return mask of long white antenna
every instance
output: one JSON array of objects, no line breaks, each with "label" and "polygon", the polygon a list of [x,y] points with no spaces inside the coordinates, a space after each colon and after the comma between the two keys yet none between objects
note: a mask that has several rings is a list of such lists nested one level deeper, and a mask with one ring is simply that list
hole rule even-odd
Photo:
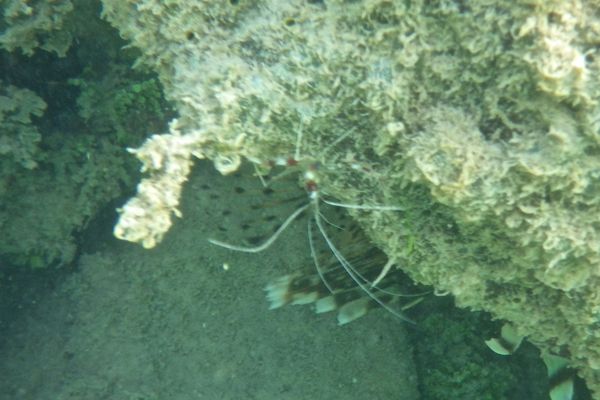
[{"label": "long white antenna", "polygon": [[311,203],[307,203],[294,211],[277,230],[271,237],[262,244],[258,246],[254,247],[248,247],[235,245],[213,239],[208,239],[209,242],[215,245],[231,250],[235,251],[251,253],[255,253],[262,252],[273,244],[287,227],[304,211],[311,205]]},{"label": "long white antenna", "polygon": [[373,300],[388,311],[400,319],[415,325],[415,322],[405,316],[401,313],[395,310],[386,304],[375,295],[359,277],[352,266],[335,246],[327,234],[322,224],[317,210],[314,216],[317,226],[323,237],[334,255],[348,274],[361,289]]}]

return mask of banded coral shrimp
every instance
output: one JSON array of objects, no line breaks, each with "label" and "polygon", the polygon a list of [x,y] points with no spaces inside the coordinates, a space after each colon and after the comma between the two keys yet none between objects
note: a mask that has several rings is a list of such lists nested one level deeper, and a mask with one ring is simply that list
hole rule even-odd
[{"label": "banded coral shrimp", "polygon": [[[397,212],[405,209],[398,206],[370,204],[352,204],[331,200],[321,189],[320,162],[299,156],[298,143],[294,157],[280,157],[270,164],[284,169],[267,181],[255,168],[265,188],[270,188],[272,183],[294,174],[298,174],[307,197],[283,221],[271,235],[258,244],[249,246],[239,245],[215,239],[208,239],[211,244],[233,251],[248,253],[260,253],[270,248],[293,223],[303,215],[308,214],[307,233],[310,253],[316,272],[314,276],[297,273],[284,276],[269,284],[265,289],[272,309],[288,304],[304,304],[315,303],[317,313],[338,310],[338,322],[342,325],[360,317],[374,306],[380,306],[402,321],[415,323],[402,312],[422,301],[425,292],[405,294],[397,290],[398,286],[404,285],[408,279],[394,267],[396,262],[388,258],[369,241],[356,223],[342,224],[333,220],[331,211],[327,212],[323,208],[338,210],[358,210],[366,212]],[[408,303],[394,308],[391,304],[403,297],[412,299]],[[327,153],[332,146],[346,137],[342,137],[322,152]],[[323,244],[324,250],[318,252],[319,242]],[[333,236],[329,231],[331,226],[335,230]]]}]

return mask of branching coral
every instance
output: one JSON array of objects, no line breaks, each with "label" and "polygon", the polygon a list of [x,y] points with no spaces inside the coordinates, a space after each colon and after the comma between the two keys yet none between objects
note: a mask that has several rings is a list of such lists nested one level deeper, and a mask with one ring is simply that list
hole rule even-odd
[{"label": "branching coral", "polygon": [[32,55],[37,47],[54,52],[60,56],[64,56],[71,44],[72,37],[69,31],[65,29],[64,23],[66,17],[73,9],[73,5],[70,0],[57,0],[53,1],[39,0],[0,0],[0,7],[3,11],[3,21],[0,25],[1,30],[0,39],[0,45],[6,50],[11,51],[20,48],[25,55]]},{"label": "branching coral", "polygon": [[[0,81],[0,125],[2,129],[0,132],[0,155],[10,158],[11,162],[16,163],[27,169],[34,169],[38,163],[35,161],[38,150],[38,144],[41,139],[41,135],[31,119],[34,117],[39,117],[43,114],[46,107],[46,103],[32,91],[25,89],[20,89],[11,85],[3,85]],[[3,162],[7,163],[6,158]]]}]

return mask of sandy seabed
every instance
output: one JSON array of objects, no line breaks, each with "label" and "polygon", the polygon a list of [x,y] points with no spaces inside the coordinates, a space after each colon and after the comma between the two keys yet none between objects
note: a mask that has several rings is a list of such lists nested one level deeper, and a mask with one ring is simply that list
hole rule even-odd
[{"label": "sandy seabed", "polygon": [[337,326],[334,313],[316,315],[310,307],[289,306],[270,312],[263,288],[268,282],[289,272],[310,268],[311,262],[305,221],[296,221],[270,249],[258,254],[237,253],[208,244],[207,238],[212,237],[238,242],[253,230],[272,229],[259,222],[266,211],[281,221],[294,209],[292,205],[267,205],[263,210],[251,210],[248,206],[261,192],[260,182],[249,173],[222,178],[208,163],[199,163],[186,186],[182,203],[183,219],[179,219],[160,245],[151,250],[112,239],[99,243],[95,251],[80,257],[76,270],[10,323],[0,350],[0,399],[68,400],[241,399],[277,400],[328,399],[414,400],[419,398],[415,370],[404,324],[384,310],[378,310],[345,326]]}]

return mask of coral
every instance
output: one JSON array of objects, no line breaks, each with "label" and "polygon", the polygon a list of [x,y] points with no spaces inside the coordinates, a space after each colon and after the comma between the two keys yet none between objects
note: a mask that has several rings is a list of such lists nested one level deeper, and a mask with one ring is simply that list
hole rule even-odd
[{"label": "coral", "polygon": [[[68,133],[54,132],[51,139],[45,140],[45,150],[43,162],[38,169],[14,174],[8,191],[1,196],[0,221],[4,234],[0,246],[0,254],[5,261],[12,264],[39,268],[54,265],[68,265],[76,256],[78,244],[77,235],[108,201],[121,193],[124,182],[130,180],[127,162],[121,154],[120,148],[106,140],[83,135],[75,139]],[[93,155],[89,149],[95,149]]]},{"label": "coral", "polygon": [[64,56],[71,44],[72,38],[71,33],[64,28],[65,20],[74,8],[70,0],[1,0],[0,7],[3,11],[3,20],[0,24],[0,44],[6,51],[13,51],[19,47],[25,55],[32,55],[36,48],[54,52],[60,56]]},{"label": "coral", "polygon": [[168,108],[163,99],[161,89],[156,77],[148,76],[132,75],[124,65],[110,65],[107,71],[103,71],[102,77],[86,76],[91,74],[85,74],[77,79],[73,79],[69,82],[80,89],[80,93],[77,99],[79,110],[78,114],[88,126],[93,126],[96,132],[115,137],[117,144],[124,144],[139,140],[143,138],[138,137],[140,125],[148,131],[154,131],[153,121],[165,122]]},{"label": "coral", "polygon": [[[144,179],[138,186],[138,196],[129,201],[120,212],[122,213],[119,223],[115,228],[115,236],[119,238],[142,243],[144,247],[151,248],[161,241],[164,233],[168,231],[172,224],[172,215],[181,216],[178,208],[181,189],[189,174],[192,163],[191,156],[195,148],[201,147],[202,139],[189,134],[185,136],[172,135],[168,136],[155,135],[151,138],[138,150],[131,150],[143,163],[142,172],[149,172],[149,177]],[[197,157],[202,157],[202,153],[197,153]]]},{"label": "coral", "polygon": [[[543,350],[568,355],[593,390],[600,391],[600,344],[597,332],[600,323],[599,270],[599,204],[600,94],[598,84],[600,58],[596,55],[600,32],[596,0],[446,1],[333,0],[320,2],[263,0],[230,2],[145,0],[141,1],[103,0],[105,17],[143,53],[138,63],[154,68],[180,115],[167,135],[152,138],[138,152],[150,174],[139,189],[143,199],[148,187],[157,193],[163,185],[174,198],[160,199],[169,215],[173,214],[193,153],[213,160],[222,172],[232,172],[244,158],[262,168],[289,158],[316,169],[321,194],[354,204],[392,204],[404,206],[405,212],[351,211],[375,242],[416,281],[433,285],[438,293],[452,293],[459,306],[491,312],[495,317],[511,321],[518,331]],[[126,205],[116,230],[122,238],[154,245],[171,222],[162,224],[160,234],[121,230],[134,216]],[[175,164],[178,172],[171,181],[169,171]],[[166,148],[172,142],[185,143],[184,147]]]},{"label": "coral", "polygon": [[0,135],[0,153],[3,157],[1,164],[5,167],[4,172],[8,167],[7,163],[16,163],[27,169],[34,169],[37,165],[36,158],[39,151],[38,146],[41,136],[31,118],[42,116],[46,107],[46,103],[32,91],[27,89],[21,89],[11,85],[7,85],[0,82],[0,124],[1,128]]},{"label": "coral", "polygon": [[123,44],[116,31],[98,17],[99,1],[76,0],[74,11],[64,18],[71,3],[63,1],[9,2],[12,6],[3,10],[6,14],[19,9],[17,3],[32,6],[31,18],[42,18],[48,10],[58,7],[52,15],[56,30],[35,36],[40,40],[31,50],[38,45],[46,49],[43,38],[73,34],[75,46],[63,56],[62,52],[40,52],[24,55],[15,47],[12,53],[0,50],[0,63],[7,66],[0,85],[0,226],[3,234],[0,244],[0,264],[37,268],[71,264],[81,250],[83,233],[106,207],[108,203],[134,187],[135,162],[122,147],[138,145],[150,130],[161,131],[167,127],[164,102],[156,76],[131,70],[132,51],[120,51]]}]

